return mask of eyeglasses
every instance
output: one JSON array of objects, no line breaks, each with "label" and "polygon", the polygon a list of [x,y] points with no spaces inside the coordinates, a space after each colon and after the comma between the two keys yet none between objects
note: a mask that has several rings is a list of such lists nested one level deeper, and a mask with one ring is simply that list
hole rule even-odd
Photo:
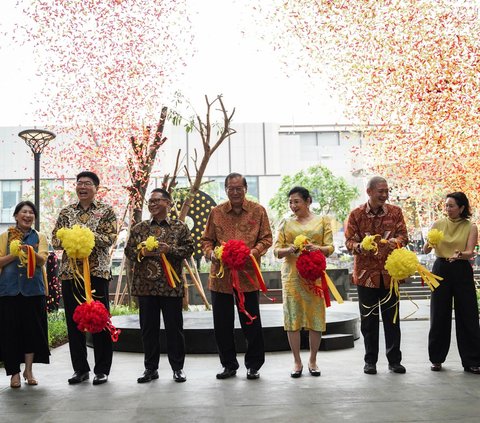
[{"label": "eyeglasses", "polygon": [[77,181],[76,184],[77,187],[83,187],[81,186],[87,187],[91,187],[95,184],[93,182],[89,181]]},{"label": "eyeglasses", "polygon": [[226,189],[227,193],[240,193],[244,192],[245,188],[245,187],[241,186],[243,187],[227,187]]},{"label": "eyeglasses", "polygon": [[150,205],[155,205],[159,204],[164,201],[168,202],[171,201],[165,198],[160,198],[162,199],[154,199],[148,200],[147,204]]}]

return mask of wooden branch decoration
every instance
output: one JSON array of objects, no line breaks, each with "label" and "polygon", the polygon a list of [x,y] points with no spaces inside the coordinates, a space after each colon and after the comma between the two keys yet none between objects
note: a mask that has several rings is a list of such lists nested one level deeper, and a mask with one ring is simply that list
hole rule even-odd
[{"label": "wooden branch decoration", "polygon": [[[207,108],[205,122],[197,114],[196,119],[198,123],[198,130],[201,138],[204,152],[199,166],[196,155],[194,162],[196,174],[192,185],[189,177],[190,185],[190,190],[182,206],[179,219],[184,221],[192,202],[200,187],[206,169],[211,156],[220,145],[230,136],[237,132],[232,127],[231,129],[230,125],[234,115],[235,107],[229,115],[226,109],[220,94],[211,103],[206,95],[205,98]],[[211,147],[211,137],[212,131],[211,114],[212,106],[219,101],[221,111],[223,116],[223,129],[219,135],[215,143]],[[186,169],[188,178],[188,169]]]}]

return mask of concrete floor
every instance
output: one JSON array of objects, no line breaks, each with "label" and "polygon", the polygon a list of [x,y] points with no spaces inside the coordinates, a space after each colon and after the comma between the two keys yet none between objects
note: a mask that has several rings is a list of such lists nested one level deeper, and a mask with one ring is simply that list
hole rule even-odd
[{"label": "concrete floor", "polygon": [[[143,355],[133,353],[115,353],[111,375],[108,384],[93,387],[90,381],[71,387],[66,382],[72,373],[67,345],[52,351],[51,365],[36,365],[34,370],[40,385],[36,387],[23,386],[16,390],[9,388],[9,377],[0,376],[0,422],[93,422],[239,422],[244,423],[261,421],[284,422],[473,422],[478,423],[480,419],[480,376],[464,373],[461,365],[453,336],[451,350],[443,372],[430,372],[427,351],[428,317],[428,302],[423,301],[417,314],[402,322],[402,349],[407,373],[403,375],[389,373],[382,344],[377,375],[363,375],[363,340],[356,341],[354,349],[320,352],[318,362],[323,376],[315,378],[306,373],[299,379],[289,378],[292,361],[290,352],[268,353],[259,381],[250,381],[245,378],[245,369],[241,366],[237,377],[221,381],[214,379],[220,366],[217,355],[187,355],[185,369],[188,379],[186,383],[178,384],[173,381],[166,357],[161,356],[160,379],[144,385],[137,384],[136,379],[143,372]],[[344,311],[356,310],[357,304],[347,303],[341,306]],[[402,316],[407,315],[411,306],[402,301]],[[306,350],[303,355],[306,368],[307,354]]]}]

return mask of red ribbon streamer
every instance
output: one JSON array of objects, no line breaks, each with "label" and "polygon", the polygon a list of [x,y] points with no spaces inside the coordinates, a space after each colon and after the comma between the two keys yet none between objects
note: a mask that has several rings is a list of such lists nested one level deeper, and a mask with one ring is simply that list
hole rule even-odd
[{"label": "red ribbon streamer", "polygon": [[240,289],[240,282],[238,272],[237,270],[232,269],[231,272],[232,287],[235,293],[238,300],[238,308],[240,312],[246,315],[249,320],[245,323],[248,325],[252,324],[255,319],[257,319],[257,316],[252,316],[245,308],[245,297],[244,293]]},{"label": "red ribbon streamer", "polygon": [[27,277],[30,279],[34,276],[36,264],[36,260],[34,248],[32,247],[33,246],[27,245]]}]

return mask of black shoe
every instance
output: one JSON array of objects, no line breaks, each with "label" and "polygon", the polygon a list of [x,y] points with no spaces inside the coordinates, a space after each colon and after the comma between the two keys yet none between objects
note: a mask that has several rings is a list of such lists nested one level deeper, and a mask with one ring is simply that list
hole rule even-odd
[{"label": "black shoe", "polygon": [[480,367],[476,366],[467,366],[469,367],[464,367],[464,371],[467,372],[475,374],[480,374]]},{"label": "black shoe", "polygon": [[[302,366],[300,370],[292,370],[290,376],[293,378],[300,378],[302,376],[303,366]],[[248,374],[247,372],[247,376],[248,378]]]},{"label": "black shoe", "polygon": [[97,374],[96,374],[93,380],[93,385],[98,385],[106,383],[108,380],[108,375],[101,373]]},{"label": "black shoe", "polygon": [[406,373],[406,370],[404,366],[399,363],[395,363],[397,364],[389,364],[388,369],[393,372],[395,373],[402,374]]},{"label": "black shoe", "polygon": [[318,368],[314,369],[309,368],[309,372],[311,376],[319,377],[321,374],[320,370]]},{"label": "black shoe", "polygon": [[158,372],[159,371],[155,370],[146,369],[143,374],[142,376],[137,379],[137,383],[146,383],[159,378]]},{"label": "black shoe", "polygon": [[236,369],[230,369],[225,367],[222,372],[217,374],[216,377],[218,379],[226,379],[232,377],[236,375]]},{"label": "black shoe", "polygon": [[377,373],[376,364],[372,363],[365,363],[364,368],[363,370],[365,374],[369,374],[373,375]]},{"label": "black shoe", "polygon": [[89,373],[88,371],[86,372],[75,372],[69,380],[68,378],[68,383],[71,384],[78,384],[84,381],[89,379]]},{"label": "black shoe", "polygon": [[435,371],[437,372],[442,370],[442,364],[440,363],[432,363],[431,367],[431,371]]},{"label": "black shoe", "polygon": [[255,369],[251,368],[247,370],[247,379],[252,380],[261,378],[260,377],[260,373]]},{"label": "black shoe", "polygon": [[185,382],[186,380],[186,376],[182,369],[178,370],[174,370],[173,373],[173,378],[175,381],[176,382]]}]

